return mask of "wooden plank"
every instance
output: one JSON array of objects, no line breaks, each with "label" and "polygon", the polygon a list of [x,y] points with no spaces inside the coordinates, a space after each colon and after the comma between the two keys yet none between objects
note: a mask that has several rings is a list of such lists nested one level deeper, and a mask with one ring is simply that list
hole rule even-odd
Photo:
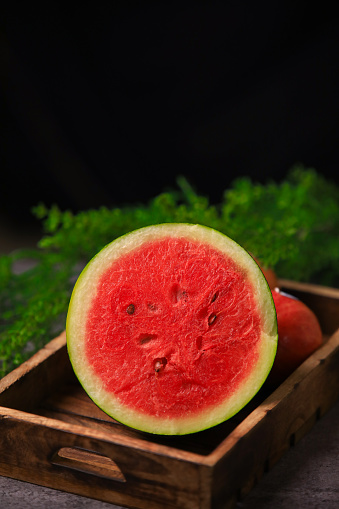
[{"label": "wooden plank", "polygon": [[83,416],[112,423],[116,423],[116,421],[106,414],[97,406],[93,402],[86,394],[80,386],[80,385],[72,387],[65,385],[62,390],[51,394],[50,396],[43,400],[42,404],[38,405],[45,408]]}]

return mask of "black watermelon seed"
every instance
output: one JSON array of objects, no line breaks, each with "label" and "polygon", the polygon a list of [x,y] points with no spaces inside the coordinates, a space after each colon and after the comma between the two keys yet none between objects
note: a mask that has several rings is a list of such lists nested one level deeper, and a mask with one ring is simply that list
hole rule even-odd
[{"label": "black watermelon seed", "polygon": [[218,292],[216,292],[213,296],[211,302],[212,303],[216,300],[218,296]]},{"label": "black watermelon seed", "polygon": [[131,315],[135,312],[135,308],[134,304],[131,304],[127,307],[126,312],[130,315]]},{"label": "black watermelon seed", "polygon": [[215,314],[214,315],[210,315],[208,319],[208,324],[211,325],[214,323],[217,317]]}]

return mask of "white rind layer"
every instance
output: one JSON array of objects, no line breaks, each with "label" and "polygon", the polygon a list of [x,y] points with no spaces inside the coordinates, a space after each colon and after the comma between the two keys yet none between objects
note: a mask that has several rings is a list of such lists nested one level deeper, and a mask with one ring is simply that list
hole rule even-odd
[{"label": "white rind layer", "polygon": [[[168,223],[139,229],[118,238],[101,250],[89,263],[81,273],[73,290],[67,317],[66,329],[68,353],[75,373],[84,389],[94,402],[105,412],[120,422],[137,429],[156,434],[187,434],[211,427],[231,417],[247,404],[258,391],[265,380],[273,364],[277,346],[277,324],[274,304],[271,292],[259,266],[247,252],[234,241],[218,231],[199,225],[175,223]],[[252,285],[262,323],[262,332],[258,362],[248,377],[235,392],[220,405],[192,415],[184,415],[177,419],[147,415],[124,405],[110,392],[106,391],[84,355],[84,346],[86,317],[97,288],[97,284],[101,276],[114,261],[147,242],[170,236],[184,238],[210,245],[231,257],[244,272],[245,276]]]}]

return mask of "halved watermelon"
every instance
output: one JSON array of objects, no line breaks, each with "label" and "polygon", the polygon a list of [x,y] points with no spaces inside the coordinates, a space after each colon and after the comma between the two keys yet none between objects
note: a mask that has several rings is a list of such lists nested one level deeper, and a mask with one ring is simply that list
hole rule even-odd
[{"label": "halved watermelon", "polygon": [[83,270],[74,288],[69,307],[66,330],[69,356],[76,375],[86,392],[100,408],[115,419],[131,427],[156,434],[187,434],[211,427],[233,416],[255,395],[265,380],[273,364],[277,346],[277,326],[275,309],[270,289],[258,265],[246,251],[231,239],[215,230],[199,225],[177,223],[151,226],[134,231],[115,240],[98,253]]}]

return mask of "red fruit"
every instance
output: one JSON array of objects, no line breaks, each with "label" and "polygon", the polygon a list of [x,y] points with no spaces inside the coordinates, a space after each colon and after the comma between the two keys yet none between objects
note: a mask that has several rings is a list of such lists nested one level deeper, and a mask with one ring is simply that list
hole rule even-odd
[{"label": "red fruit", "polygon": [[309,356],[322,344],[322,333],[318,319],[311,309],[301,301],[280,291],[276,288],[272,293],[276,309],[278,328],[278,344],[276,357],[269,378],[272,383],[280,383],[288,376]]}]

